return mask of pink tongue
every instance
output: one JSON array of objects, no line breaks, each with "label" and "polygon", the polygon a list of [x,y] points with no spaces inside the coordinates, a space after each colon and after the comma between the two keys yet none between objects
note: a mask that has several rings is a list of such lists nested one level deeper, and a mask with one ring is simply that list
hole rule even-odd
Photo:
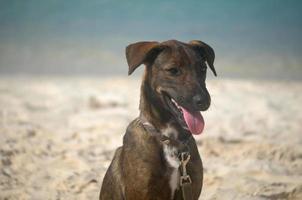
[{"label": "pink tongue", "polygon": [[188,127],[191,133],[197,135],[197,134],[201,134],[204,128],[204,120],[200,112],[198,111],[190,112],[185,109],[186,108],[181,107],[181,108],[183,112],[183,116]]}]

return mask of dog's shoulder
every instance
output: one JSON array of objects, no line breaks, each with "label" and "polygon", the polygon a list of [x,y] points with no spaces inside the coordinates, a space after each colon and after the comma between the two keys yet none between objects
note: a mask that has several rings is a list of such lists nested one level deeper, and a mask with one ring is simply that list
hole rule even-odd
[{"label": "dog's shoulder", "polygon": [[126,132],[124,136],[123,141],[124,144],[133,145],[136,143],[144,143],[144,141],[146,141],[150,139],[150,135],[139,118],[136,118],[129,124],[126,130]]},{"label": "dog's shoulder", "polygon": [[147,128],[143,125],[142,121],[138,118],[138,119],[133,120],[129,125],[124,136],[123,141],[123,155],[125,156],[136,157],[136,159],[144,160],[148,158],[148,162],[153,162],[153,161],[157,162],[160,158],[162,154],[161,152],[162,150],[161,144],[158,140],[155,135],[151,134]]},{"label": "dog's shoulder", "polygon": [[135,119],[131,122],[130,123],[127,128],[126,133],[129,133],[127,132],[135,134],[136,133],[139,131],[141,132],[144,131],[144,127],[140,119],[138,118]]}]

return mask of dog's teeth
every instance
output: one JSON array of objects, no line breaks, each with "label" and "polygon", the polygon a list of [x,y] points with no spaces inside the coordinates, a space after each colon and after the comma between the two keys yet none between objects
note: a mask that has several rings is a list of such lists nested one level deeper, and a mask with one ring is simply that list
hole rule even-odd
[{"label": "dog's teeth", "polygon": [[179,107],[179,106],[175,100],[171,98],[171,101],[175,104],[178,109]]},{"label": "dog's teeth", "polygon": [[171,100],[173,103],[182,114],[182,110],[181,106],[179,106],[177,102],[172,98],[171,99]]}]

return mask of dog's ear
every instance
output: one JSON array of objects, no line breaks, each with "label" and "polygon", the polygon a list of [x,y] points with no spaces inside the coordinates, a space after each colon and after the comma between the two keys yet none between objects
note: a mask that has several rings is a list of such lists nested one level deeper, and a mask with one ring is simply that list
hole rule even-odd
[{"label": "dog's ear", "polygon": [[203,55],[204,55],[207,63],[210,68],[215,76],[217,76],[216,69],[215,71],[214,65],[215,53],[213,49],[207,44],[201,41],[195,40],[193,40],[189,42],[190,45],[199,52]]},{"label": "dog's ear", "polygon": [[143,41],[145,42],[139,42],[131,44],[126,47],[126,57],[129,68],[128,73],[128,75],[131,75],[134,70],[139,66],[142,64],[149,64],[150,61],[155,58],[155,56],[163,49],[163,45],[162,47],[159,42],[147,42]]}]

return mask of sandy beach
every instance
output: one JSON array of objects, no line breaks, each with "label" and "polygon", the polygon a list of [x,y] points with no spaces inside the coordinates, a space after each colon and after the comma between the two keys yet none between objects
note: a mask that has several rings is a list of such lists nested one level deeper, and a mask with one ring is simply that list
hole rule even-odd
[{"label": "sandy beach", "polygon": [[[0,200],[77,199],[97,199],[104,174],[112,158],[115,149],[122,144],[122,138],[128,123],[138,115],[138,110],[140,79],[133,77],[98,78],[94,77],[29,77],[14,76],[0,78]],[[264,200],[287,199],[295,200],[302,199],[302,82],[285,82],[231,79],[214,79],[208,81],[207,85],[212,97],[212,104],[209,110],[203,113],[206,125],[204,133],[195,137],[204,165],[204,186],[200,199],[207,200]]]}]

